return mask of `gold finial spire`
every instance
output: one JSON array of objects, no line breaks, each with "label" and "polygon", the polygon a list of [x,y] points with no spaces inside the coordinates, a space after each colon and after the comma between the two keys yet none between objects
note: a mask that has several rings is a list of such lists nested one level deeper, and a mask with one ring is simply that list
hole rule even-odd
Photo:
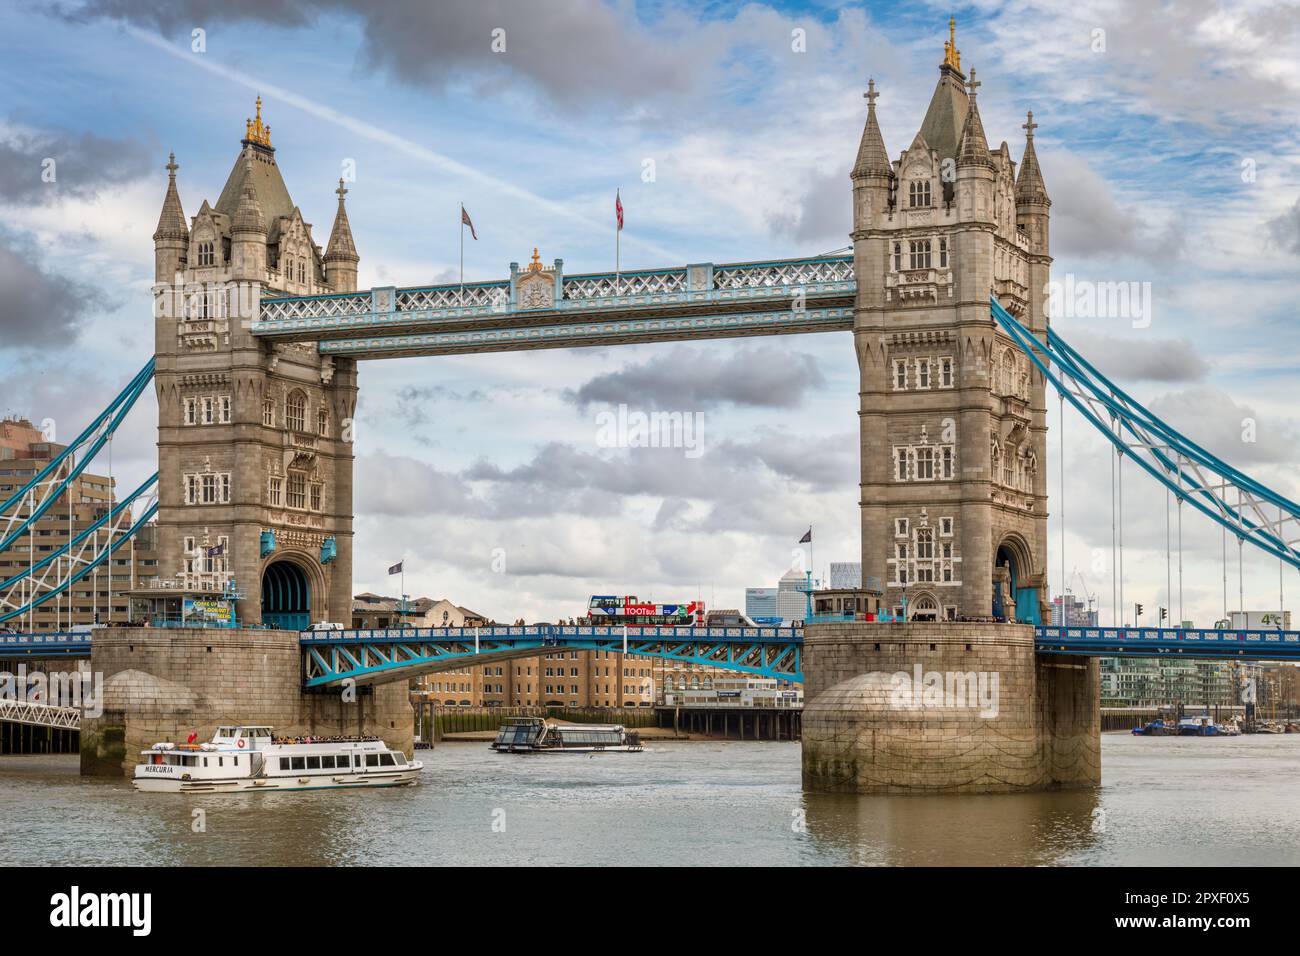
[{"label": "gold finial spire", "polygon": [[943,65],[950,66],[959,71],[961,67],[960,60],[960,53],[956,47],[955,38],[955,17],[950,17],[949,25],[950,29],[950,39],[944,44],[945,54]]},{"label": "gold finial spire", "polygon": [[256,118],[246,120],[246,141],[252,143],[266,147],[270,147],[270,127],[263,124],[261,113],[261,99],[259,94],[256,100]]},{"label": "gold finial spire", "polygon": [[542,271],[543,269],[538,252],[538,248],[535,247],[529,267],[529,271]]}]

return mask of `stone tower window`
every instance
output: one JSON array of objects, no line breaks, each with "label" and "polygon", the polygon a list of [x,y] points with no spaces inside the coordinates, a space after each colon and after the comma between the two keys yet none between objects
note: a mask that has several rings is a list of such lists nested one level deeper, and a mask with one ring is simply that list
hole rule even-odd
[{"label": "stone tower window", "polygon": [[266,426],[274,426],[274,402],[269,399],[263,401],[263,424]]},{"label": "stone tower window", "polygon": [[921,207],[927,207],[931,205],[931,195],[930,182],[927,180],[920,180],[911,182],[909,190],[909,206],[914,208]]},{"label": "stone tower window", "polygon": [[948,242],[946,238],[941,238],[939,241],[939,268],[944,269],[948,268]]},{"label": "stone tower window", "polygon": [[1016,388],[1016,379],[1015,358],[1009,348],[1004,353],[1002,361],[1002,375],[1001,390],[1004,395],[1012,395]]},{"label": "stone tower window", "polygon": [[904,360],[895,360],[895,390],[905,390],[907,387],[907,362]]},{"label": "stone tower window", "polygon": [[328,436],[328,414],[325,408],[318,409],[317,420],[317,434],[322,437]]},{"label": "stone tower window", "polygon": [[304,474],[296,472],[290,472],[288,476],[287,495],[287,503],[288,507],[301,510],[306,510],[306,480]]},{"label": "stone tower window", "polygon": [[285,425],[288,429],[300,432],[305,431],[307,401],[306,396],[302,391],[295,390],[286,399]]},{"label": "stone tower window", "polygon": [[923,389],[928,389],[931,387],[930,368],[931,370],[930,361],[928,358],[917,359],[917,370],[918,388]]},{"label": "stone tower window", "polygon": [[916,449],[915,453],[916,457],[916,476],[917,480],[932,480],[934,477],[934,465],[933,450],[928,447],[921,447]]},{"label": "stone tower window", "polygon": [[949,357],[940,358],[940,383],[941,387],[948,388],[952,387],[954,383],[953,376],[953,360]]},{"label": "stone tower window", "polygon": [[215,265],[214,247],[214,243],[209,241],[198,243],[198,267],[211,266]]},{"label": "stone tower window", "polygon": [[914,270],[931,268],[931,240],[909,241],[910,264],[909,268]]},{"label": "stone tower window", "polygon": [[281,505],[282,499],[282,491],[283,479],[276,477],[271,477],[268,482],[268,504],[277,507]]},{"label": "stone tower window", "polygon": [[893,251],[894,271],[896,272],[902,270],[902,247],[901,242],[895,242],[893,245]]}]

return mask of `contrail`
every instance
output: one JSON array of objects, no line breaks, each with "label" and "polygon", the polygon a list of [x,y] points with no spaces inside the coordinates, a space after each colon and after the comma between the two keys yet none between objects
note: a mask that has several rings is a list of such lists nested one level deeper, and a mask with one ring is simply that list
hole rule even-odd
[{"label": "contrail", "polygon": [[[609,231],[611,225],[600,223],[566,205],[556,202],[476,169],[388,130],[338,111],[292,91],[261,80],[213,61],[208,53],[198,57],[157,35],[130,25],[122,25],[125,32],[173,57],[272,98],[346,130],[353,134],[385,145],[446,172],[503,192],[539,207],[554,215],[576,222],[598,233]],[[628,237],[624,240],[672,263],[687,263],[688,257],[649,241]]]}]

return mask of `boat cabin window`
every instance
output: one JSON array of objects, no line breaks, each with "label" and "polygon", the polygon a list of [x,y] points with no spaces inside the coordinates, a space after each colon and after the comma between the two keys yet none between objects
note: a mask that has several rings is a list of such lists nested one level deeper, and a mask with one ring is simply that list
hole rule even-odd
[{"label": "boat cabin window", "polygon": [[398,765],[406,765],[407,762],[404,753],[396,752],[392,755]]},{"label": "boat cabin window", "polygon": [[366,767],[374,767],[379,765],[379,754],[366,754]]},{"label": "boat cabin window", "polygon": [[301,770],[305,768],[305,761],[303,757],[293,757],[291,765],[293,770]]},{"label": "boat cabin window", "polygon": [[384,753],[379,755],[380,759],[380,766],[394,766],[394,761],[392,753]]},{"label": "boat cabin window", "polygon": [[309,756],[305,758],[306,760],[306,769],[312,770],[313,769],[321,769],[321,758],[318,756]]},{"label": "boat cabin window", "polygon": [[287,770],[291,769],[290,762],[290,758],[286,757],[280,757],[279,760],[279,769],[283,770]]}]

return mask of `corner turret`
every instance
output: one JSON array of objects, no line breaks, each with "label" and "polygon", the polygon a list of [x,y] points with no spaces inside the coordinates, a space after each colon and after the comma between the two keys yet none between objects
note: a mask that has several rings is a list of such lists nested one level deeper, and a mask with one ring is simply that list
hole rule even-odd
[{"label": "corner turret", "polygon": [[356,290],[358,256],[351,232],[344,199],[348,191],[344,185],[344,180],[340,178],[338,187],[335,191],[338,196],[338,208],[323,260],[326,284],[336,292],[350,292]]},{"label": "corner turret", "polygon": [[152,237],[155,244],[155,282],[175,282],[177,276],[186,266],[189,242],[189,232],[177,190],[176,173],[177,167],[174,152],[169,154],[169,162],[165,167],[168,171],[169,181],[157,227]]}]

